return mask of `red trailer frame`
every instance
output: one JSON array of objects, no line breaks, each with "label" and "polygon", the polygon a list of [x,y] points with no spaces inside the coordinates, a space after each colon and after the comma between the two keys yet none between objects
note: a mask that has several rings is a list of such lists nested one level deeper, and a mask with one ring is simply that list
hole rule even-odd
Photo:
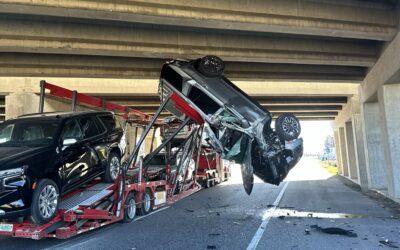
[{"label": "red trailer frame", "polygon": [[[0,223],[3,229],[0,234],[16,237],[35,239],[50,238],[55,238],[64,239],[117,222],[124,221],[126,209],[130,207],[124,205],[130,193],[134,193],[135,205],[137,206],[143,203],[143,198],[148,190],[151,194],[151,209],[156,209],[166,205],[171,204],[192,194],[200,190],[201,187],[197,184],[195,176],[191,182],[184,185],[181,192],[175,194],[176,185],[169,183],[165,180],[145,182],[144,171],[140,163],[136,181],[135,182],[134,177],[127,177],[125,171],[114,183],[107,186],[100,191],[96,190],[98,198],[89,203],[83,205],[80,203],[75,209],[59,209],[58,213],[55,218],[46,224],[40,225],[33,224],[29,221],[8,223]],[[72,100],[72,110],[75,111],[76,105],[81,104],[103,109],[121,112],[126,120],[130,115],[134,115],[137,121],[150,127],[157,122],[157,114],[152,118],[140,111],[132,109],[97,98],[51,84],[41,80],[39,112],[42,113],[44,108],[45,89],[49,89],[48,95],[63,99]],[[200,115],[181,98],[177,94],[172,94],[169,98],[174,102],[177,108],[187,115],[188,119],[193,121],[201,125],[204,123]],[[79,193],[94,187],[99,183],[93,182],[87,186],[66,195],[62,199],[74,198]],[[109,204],[108,209],[99,209],[95,207],[100,204],[108,202],[111,198],[113,202]],[[165,179],[169,180],[172,176],[168,172]],[[129,161],[128,167],[137,161]],[[158,199],[158,194],[162,194],[163,198]]]}]

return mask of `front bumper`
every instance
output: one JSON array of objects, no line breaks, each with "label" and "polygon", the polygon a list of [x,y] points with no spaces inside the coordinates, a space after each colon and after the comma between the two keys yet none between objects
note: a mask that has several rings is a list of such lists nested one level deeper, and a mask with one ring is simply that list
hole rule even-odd
[{"label": "front bumper", "polygon": [[286,144],[285,146],[285,150],[288,152],[289,156],[287,157],[286,158],[289,168],[288,170],[292,169],[298,162],[301,158],[303,154],[303,140],[304,139],[300,138],[293,141],[290,144]]},{"label": "front bumper", "polygon": [[0,209],[0,220],[13,220],[21,217],[25,217],[29,215],[30,215],[30,208],[22,208],[24,209],[12,210],[6,211],[2,209]]},{"label": "front bumper", "polygon": [[0,178],[0,220],[9,220],[27,216],[30,212],[30,202],[26,202],[30,200],[30,192],[27,187],[29,186],[29,182],[26,178],[16,177],[10,182],[5,182],[4,178]]},{"label": "front bumper", "polygon": [[301,158],[303,154],[303,141],[301,137],[289,143],[285,143],[285,147],[284,151],[278,154],[271,158],[265,157],[261,154],[252,154],[252,161],[254,169],[254,174],[264,181],[264,182],[277,185],[284,180],[291,169],[298,163]]}]

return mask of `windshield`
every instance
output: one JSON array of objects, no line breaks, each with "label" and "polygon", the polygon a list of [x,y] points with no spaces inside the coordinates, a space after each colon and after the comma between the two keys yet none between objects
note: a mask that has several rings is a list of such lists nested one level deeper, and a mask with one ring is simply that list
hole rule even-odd
[{"label": "windshield", "polygon": [[17,121],[0,125],[0,146],[8,146],[12,144],[23,145],[21,144],[30,145],[44,145],[52,143],[58,127],[59,122],[53,121],[23,121],[17,120]]}]

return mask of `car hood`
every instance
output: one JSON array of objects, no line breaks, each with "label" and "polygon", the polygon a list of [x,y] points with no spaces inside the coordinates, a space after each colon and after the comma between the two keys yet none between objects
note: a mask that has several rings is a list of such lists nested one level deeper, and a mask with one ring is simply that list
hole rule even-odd
[{"label": "car hood", "polygon": [[43,154],[44,155],[48,153],[51,147],[47,146],[37,146],[33,147],[21,146],[0,146],[0,170],[4,170],[16,167],[19,167],[26,164],[29,164],[33,158],[36,158]]}]

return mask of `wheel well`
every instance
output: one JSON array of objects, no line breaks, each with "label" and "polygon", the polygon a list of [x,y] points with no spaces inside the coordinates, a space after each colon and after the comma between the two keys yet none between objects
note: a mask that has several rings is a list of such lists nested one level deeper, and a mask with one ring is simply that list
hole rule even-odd
[{"label": "wheel well", "polygon": [[44,179],[49,179],[55,182],[59,190],[59,192],[62,192],[61,187],[62,186],[61,179],[56,175],[58,174],[52,173],[47,173],[47,174],[37,178],[35,178],[35,180],[30,184],[33,185],[33,183],[37,183],[39,180]]},{"label": "wheel well", "polygon": [[115,153],[121,158],[122,157],[121,152],[119,148],[120,147],[115,147],[111,148],[111,149],[109,154],[114,153]]},{"label": "wheel well", "polygon": [[151,205],[153,208],[154,204],[155,195],[153,191],[150,187],[149,188],[148,186],[145,190],[145,191],[149,191],[151,201]]}]

